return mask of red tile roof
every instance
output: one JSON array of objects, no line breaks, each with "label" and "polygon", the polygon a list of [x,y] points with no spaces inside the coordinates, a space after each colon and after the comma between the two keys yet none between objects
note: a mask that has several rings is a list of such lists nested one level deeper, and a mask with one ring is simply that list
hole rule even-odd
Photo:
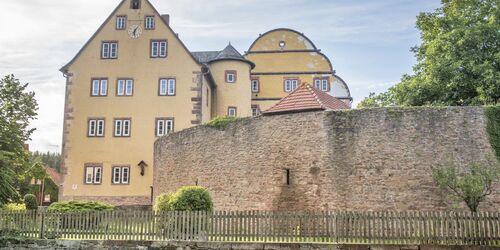
[{"label": "red tile roof", "polygon": [[61,183],[61,176],[55,169],[45,166],[44,167],[46,171],[46,172],[49,176],[54,182],[56,185],[60,185]]},{"label": "red tile roof", "polygon": [[308,84],[303,84],[287,96],[283,98],[277,103],[273,106],[267,110],[262,113],[268,115],[272,114],[285,113],[307,111],[317,110],[340,109],[349,109],[348,105],[342,101],[320,90],[319,90]]}]

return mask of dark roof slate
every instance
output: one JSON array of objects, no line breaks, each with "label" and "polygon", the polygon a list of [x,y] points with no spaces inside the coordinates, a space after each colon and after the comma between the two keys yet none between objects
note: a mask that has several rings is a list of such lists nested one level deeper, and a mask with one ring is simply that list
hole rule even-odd
[{"label": "dark roof slate", "polygon": [[229,44],[221,51],[203,51],[191,52],[192,56],[197,59],[199,63],[206,64],[208,64],[212,62],[224,60],[237,60],[249,63],[252,67],[252,68],[256,66],[251,62],[247,60],[230,44]]},{"label": "dark roof slate", "polygon": [[200,51],[196,52],[191,52],[191,53],[200,63],[204,64],[208,63],[216,58],[220,51]]}]

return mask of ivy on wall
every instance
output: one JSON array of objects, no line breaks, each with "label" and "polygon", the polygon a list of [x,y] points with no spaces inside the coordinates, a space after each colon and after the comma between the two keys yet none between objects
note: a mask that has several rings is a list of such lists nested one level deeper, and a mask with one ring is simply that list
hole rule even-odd
[{"label": "ivy on wall", "polygon": [[487,131],[489,135],[489,139],[498,159],[500,160],[500,105],[495,105],[497,106],[489,106],[485,107],[485,113],[488,121],[487,122]]}]

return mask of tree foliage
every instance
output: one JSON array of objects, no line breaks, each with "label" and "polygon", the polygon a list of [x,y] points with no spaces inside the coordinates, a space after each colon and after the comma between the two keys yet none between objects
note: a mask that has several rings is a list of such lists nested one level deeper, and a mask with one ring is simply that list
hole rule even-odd
[{"label": "tree foliage", "polygon": [[59,153],[48,152],[42,153],[44,152],[35,151],[32,155],[32,160],[41,162],[45,165],[51,168],[56,169],[57,172],[60,172],[61,156]]},{"label": "tree foliage", "polygon": [[443,190],[450,193],[453,197],[466,203],[471,212],[476,212],[479,205],[485,198],[487,196],[491,194],[493,190],[493,186],[498,180],[500,176],[500,164],[494,158],[486,162],[473,164],[464,169],[463,169],[453,164],[443,167],[435,168],[433,171],[433,178],[437,185]]},{"label": "tree foliage", "polygon": [[36,196],[32,194],[26,194],[24,197],[24,203],[27,210],[36,210],[38,208],[38,204]]},{"label": "tree foliage", "polygon": [[162,194],[156,198],[155,203],[155,210],[160,211],[212,211],[213,205],[211,197],[207,189],[203,187],[197,186],[185,186],[178,189],[175,193],[171,194]]},{"label": "tree foliage", "polygon": [[9,75],[0,80],[0,205],[4,204],[17,195],[17,191],[15,187],[16,181],[20,179],[29,165],[29,154],[24,145],[29,139],[35,129],[29,127],[30,122],[36,117],[38,108],[33,92],[28,92],[27,89],[28,84],[21,84],[13,75]]},{"label": "tree foliage", "polygon": [[430,13],[421,13],[417,18],[417,27],[420,31],[422,43],[412,49],[417,60],[413,75],[404,75],[399,83],[392,87],[387,92],[376,95],[372,94],[360,103],[357,107],[371,107],[395,105],[400,106],[447,105],[451,106],[484,105],[500,103],[500,12],[497,0],[442,0],[442,7]]}]

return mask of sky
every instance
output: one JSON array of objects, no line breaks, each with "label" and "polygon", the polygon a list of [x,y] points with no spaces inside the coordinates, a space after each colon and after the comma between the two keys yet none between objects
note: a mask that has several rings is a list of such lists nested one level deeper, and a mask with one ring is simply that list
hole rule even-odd
[{"label": "sky", "polygon": [[[221,50],[230,42],[242,53],[247,50],[253,41],[266,31],[277,28],[291,28],[303,33],[330,59],[336,72],[347,82],[356,105],[371,92],[383,92],[398,82],[403,74],[411,73],[415,60],[409,48],[419,44],[419,32],[415,25],[416,17],[419,13],[432,11],[440,6],[440,0],[164,0],[149,0],[161,14],[170,14],[170,25],[191,51]],[[24,83],[29,83],[29,90],[34,91],[39,105],[38,119],[31,124],[36,130],[30,143],[30,150],[61,152],[65,79],[58,69],[69,62],[118,4],[119,0],[0,0],[2,31],[0,35],[0,77],[12,73]]]}]

